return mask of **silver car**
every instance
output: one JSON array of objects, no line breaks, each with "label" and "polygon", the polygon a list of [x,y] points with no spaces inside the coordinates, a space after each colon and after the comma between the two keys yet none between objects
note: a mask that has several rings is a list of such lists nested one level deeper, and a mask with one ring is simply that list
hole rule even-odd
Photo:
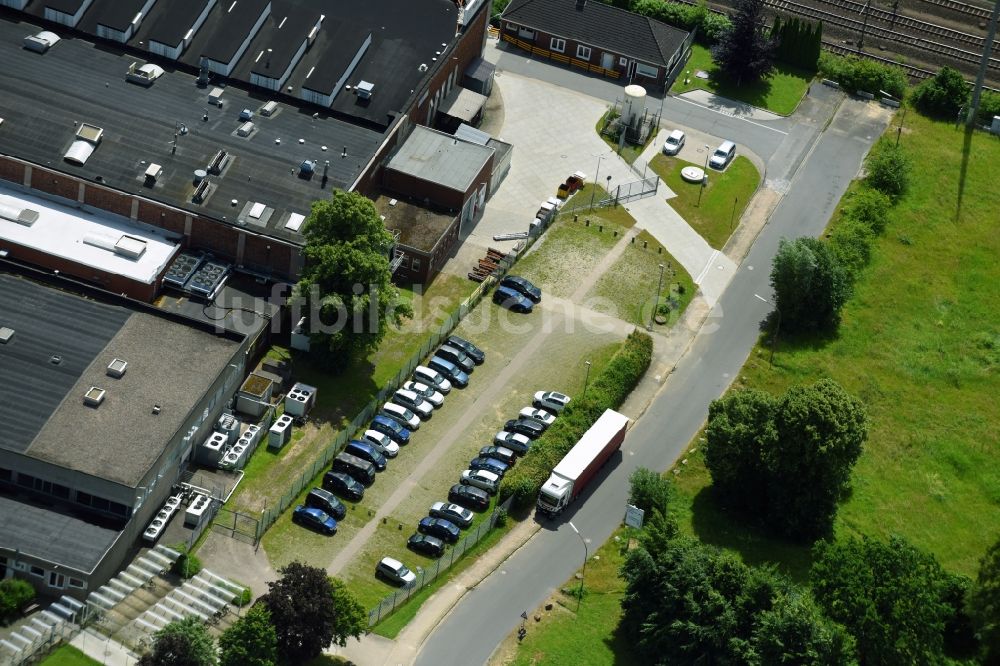
[{"label": "silver car", "polygon": [[672,156],[678,154],[684,145],[685,141],[685,135],[683,131],[679,130],[674,130],[667,136],[662,149],[663,154]]},{"label": "silver car", "polygon": [[392,402],[412,410],[420,419],[425,420],[430,418],[433,414],[434,407],[415,392],[403,389],[395,391]]},{"label": "silver car", "polygon": [[464,485],[468,485],[476,487],[486,491],[495,495],[498,490],[500,480],[499,476],[494,473],[487,470],[474,470],[466,469],[461,473],[460,483]]},{"label": "silver car", "polygon": [[425,383],[413,381],[409,381],[403,384],[402,389],[412,391],[431,404],[435,409],[442,407],[444,398],[443,394]]}]

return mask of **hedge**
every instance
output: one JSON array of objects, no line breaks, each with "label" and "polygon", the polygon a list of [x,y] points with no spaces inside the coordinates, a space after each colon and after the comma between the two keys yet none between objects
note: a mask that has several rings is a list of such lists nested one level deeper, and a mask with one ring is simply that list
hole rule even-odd
[{"label": "hedge", "polygon": [[879,96],[883,90],[897,99],[902,99],[908,87],[908,77],[902,68],[871,60],[850,56],[839,56],[825,51],[820,54],[818,66],[822,75],[837,82],[848,92],[864,91]]},{"label": "hedge", "polygon": [[539,491],[555,466],[607,409],[617,409],[641,379],[651,363],[653,345],[652,338],[642,331],[634,330],[600,373],[588,386],[586,397],[574,398],[553,425],[534,443],[528,453],[502,480],[499,502],[513,496],[513,509],[526,509],[535,503]]},{"label": "hedge", "polygon": [[18,618],[22,609],[35,598],[36,593],[32,585],[27,581],[20,579],[11,578],[0,581],[0,625],[5,625]]}]

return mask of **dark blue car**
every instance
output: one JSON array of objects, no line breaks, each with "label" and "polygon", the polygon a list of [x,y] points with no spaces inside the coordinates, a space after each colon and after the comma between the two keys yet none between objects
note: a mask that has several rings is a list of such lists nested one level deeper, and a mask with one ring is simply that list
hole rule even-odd
[{"label": "dark blue car", "polygon": [[470,469],[475,470],[486,470],[494,473],[501,477],[509,470],[509,465],[499,460],[492,458],[480,456],[470,461]]},{"label": "dark blue car", "polygon": [[320,509],[313,507],[307,507],[303,505],[297,505],[293,512],[292,521],[320,532],[333,535],[337,530],[337,523],[333,518]]},{"label": "dark blue car", "polygon": [[427,363],[428,367],[439,372],[452,382],[451,383],[461,388],[468,387],[469,375],[452,362],[448,360],[435,355]]},{"label": "dark blue car", "polygon": [[408,444],[410,440],[410,431],[394,420],[381,415],[376,415],[373,419],[369,427],[388,436],[400,445]]}]

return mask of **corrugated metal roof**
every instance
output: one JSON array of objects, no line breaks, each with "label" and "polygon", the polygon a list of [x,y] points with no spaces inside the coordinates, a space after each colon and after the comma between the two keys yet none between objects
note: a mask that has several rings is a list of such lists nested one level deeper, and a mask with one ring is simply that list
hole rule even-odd
[{"label": "corrugated metal roof", "polygon": [[466,124],[462,123],[455,132],[454,136],[461,139],[478,145],[487,146],[492,137],[487,133]]}]

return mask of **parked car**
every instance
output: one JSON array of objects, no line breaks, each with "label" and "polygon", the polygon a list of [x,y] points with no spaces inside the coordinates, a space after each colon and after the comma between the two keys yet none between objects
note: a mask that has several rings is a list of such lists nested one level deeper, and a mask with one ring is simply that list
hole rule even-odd
[{"label": "parked car", "polygon": [[511,289],[499,285],[494,291],[492,298],[493,302],[514,312],[527,314],[532,312],[533,306],[531,301],[517,292]]},{"label": "parked car", "polygon": [[431,517],[443,518],[457,525],[462,528],[468,528],[472,523],[474,516],[470,510],[456,504],[441,502],[435,502],[431,507],[429,512]]},{"label": "parked car", "polygon": [[373,419],[370,425],[370,429],[386,435],[392,439],[399,445],[405,445],[409,443],[411,434],[409,430],[401,425],[395,420],[383,415],[376,415]]},{"label": "parked car", "polygon": [[450,361],[462,369],[465,373],[470,374],[474,371],[475,365],[474,361],[461,349],[447,345],[443,345],[435,352],[435,356]]},{"label": "parked car", "polygon": [[531,441],[527,436],[519,433],[504,431],[499,431],[494,438],[494,444],[505,447],[510,449],[521,455],[525,454],[530,449]]},{"label": "parked car", "polygon": [[343,498],[354,501],[359,501],[363,499],[365,489],[363,485],[344,473],[332,471],[325,473],[322,484],[323,488],[337,494]]},{"label": "parked car", "polygon": [[368,442],[388,458],[394,458],[398,455],[399,449],[399,445],[395,442],[386,434],[377,430],[369,429],[363,433],[363,441]]},{"label": "parked car", "polygon": [[674,130],[667,136],[662,149],[663,154],[668,155],[677,155],[685,144],[685,135],[683,131],[679,130]]},{"label": "parked car", "polygon": [[381,575],[390,581],[397,584],[408,586],[414,583],[416,579],[415,574],[399,561],[389,557],[385,557],[377,564],[376,571],[376,575]]},{"label": "parked car", "polygon": [[485,353],[473,343],[460,337],[455,335],[451,335],[446,339],[445,343],[450,346],[458,348],[464,351],[473,361],[477,365],[481,365],[485,359]]},{"label": "parked car", "polygon": [[479,452],[479,455],[482,456],[494,458],[511,466],[513,466],[517,459],[517,455],[515,451],[506,447],[493,445],[482,447]]},{"label": "parked car", "polygon": [[519,418],[506,421],[504,426],[504,430],[520,434],[525,436],[532,440],[536,439],[544,432],[545,428],[538,422],[531,419]]},{"label": "parked car", "polygon": [[736,152],[736,146],[734,142],[726,140],[714,152],[709,161],[709,166],[718,170],[722,170],[734,159]]},{"label": "parked car", "polygon": [[475,487],[459,484],[454,484],[449,491],[448,498],[449,502],[455,503],[470,509],[477,511],[483,511],[489,508],[490,502],[490,495],[485,491]]},{"label": "parked car", "polygon": [[492,472],[500,478],[509,470],[510,466],[503,462],[494,458],[479,456],[471,460],[468,467],[473,470],[484,470]]},{"label": "parked car", "polygon": [[408,381],[403,384],[402,388],[415,393],[429,403],[436,409],[442,407],[444,398],[443,394],[433,387],[421,382],[412,381]]},{"label": "parked car", "polygon": [[536,304],[540,302],[542,298],[542,294],[541,290],[525,278],[514,275],[509,275],[500,280],[500,285],[518,292],[532,302]]},{"label": "parked car", "polygon": [[418,531],[422,533],[430,535],[449,543],[453,543],[457,542],[460,536],[460,531],[459,527],[450,521],[444,518],[424,517],[418,522]]},{"label": "parked car", "polygon": [[534,394],[533,403],[535,407],[541,408],[557,414],[562,412],[572,399],[569,396],[555,391],[539,391]]},{"label": "parked car", "polygon": [[452,387],[450,381],[443,375],[439,372],[431,368],[424,366],[417,366],[414,370],[413,376],[414,380],[432,387],[444,395],[448,394]]},{"label": "parked car", "polygon": [[524,407],[519,413],[520,417],[537,421],[547,428],[555,422],[556,416],[545,410],[532,407]]},{"label": "parked car", "polygon": [[331,466],[331,471],[344,473],[365,486],[371,486],[374,482],[376,478],[376,469],[373,463],[350,454],[342,452],[333,459]]},{"label": "parked car", "polygon": [[469,375],[453,363],[447,360],[437,356],[433,356],[428,362],[428,366],[433,369],[438,371],[444,375],[455,385],[461,388],[468,387]]},{"label": "parked car", "polygon": [[412,431],[420,428],[420,419],[409,409],[392,402],[387,402],[383,404],[380,414],[394,420],[402,426]]},{"label": "parked car", "polygon": [[369,462],[375,466],[376,471],[380,472],[385,470],[387,465],[387,461],[384,455],[380,452],[371,444],[367,442],[358,440],[350,440],[346,446],[344,452],[362,459]]},{"label": "parked car", "polygon": [[404,389],[399,389],[394,393],[391,401],[414,412],[420,419],[425,420],[431,418],[434,408],[432,404],[424,399],[414,392]]},{"label": "parked car", "polygon": [[306,495],[305,502],[305,506],[318,508],[338,521],[343,520],[346,515],[346,507],[337,497],[330,492],[321,488],[314,488]]},{"label": "parked car", "polygon": [[337,523],[335,519],[319,508],[297,505],[293,511],[292,518],[293,522],[310,528],[323,533],[331,535],[336,533],[337,529]]},{"label": "parked car", "polygon": [[485,469],[468,469],[461,472],[460,483],[464,485],[470,485],[488,491],[492,496],[497,493],[500,481],[500,477],[496,474]]},{"label": "parked car", "polygon": [[433,557],[440,557],[443,553],[445,549],[445,545],[442,540],[430,535],[415,533],[408,538],[407,547],[416,552]]}]

